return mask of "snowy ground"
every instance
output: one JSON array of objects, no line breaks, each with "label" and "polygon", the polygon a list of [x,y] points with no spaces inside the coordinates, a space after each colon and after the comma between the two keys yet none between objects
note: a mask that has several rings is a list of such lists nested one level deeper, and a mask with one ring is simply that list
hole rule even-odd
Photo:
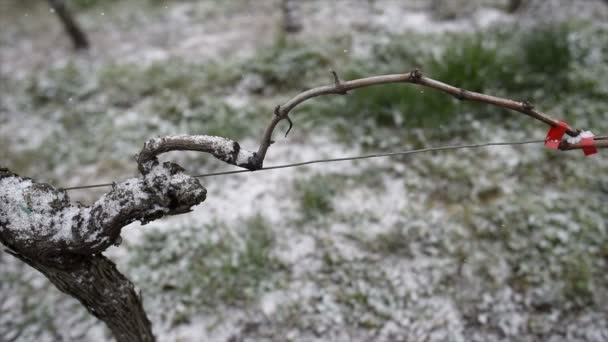
[{"label": "snowy ground", "polygon": [[[209,198],[191,213],[124,229],[124,242],[107,253],[140,289],[159,341],[348,341],[353,340],[396,341],[608,341],[608,279],[607,178],[603,175],[608,163],[603,154],[587,159],[579,153],[557,154],[533,145],[448,152],[332,164],[203,179]],[[147,138],[165,134],[223,134],[242,139],[242,146],[253,149],[272,108],[305,86],[327,84],[331,77],[307,79],[306,61],[317,60],[327,69],[343,70],[341,61],[355,59],[375,63],[377,45],[401,39],[416,52],[420,46],[439,54],[442,47],[433,45],[455,32],[473,35],[494,26],[532,25],[530,19],[549,10],[559,20],[576,11],[604,19],[607,6],[589,0],[569,6],[562,1],[546,1],[551,8],[533,8],[516,17],[503,13],[500,1],[481,1],[450,20],[440,20],[424,1],[312,1],[303,3],[304,32],[287,39],[313,50],[302,49],[304,58],[279,56],[306,65],[299,68],[271,57],[277,44],[279,15],[275,1],[181,1],[142,5],[129,2],[95,6],[78,14],[94,45],[90,52],[74,55],[55,19],[42,5],[0,6],[0,20],[9,23],[0,33],[0,163],[22,174],[63,186],[112,181],[137,174],[132,157]],[[335,102],[317,102],[293,115],[297,126],[288,138],[277,137],[265,165],[358,154],[379,149],[401,149],[457,143],[543,138],[546,128],[525,118],[488,108],[484,117],[457,106],[457,117],[437,128],[387,127],[358,134],[359,121],[347,126],[357,137],[346,135],[332,105],[355,101],[358,92]],[[56,291],[42,276],[0,251],[0,340],[31,341],[107,341],[108,333],[73,300]],[[553,113],[566,112],[575,125],[608,132],[603,100],[608,91],[606,35],[600,24],[594,23],[572,31],[569,38],[586,67],[574,68],[572,78],[598,76],[593,93],[580,104],[580,94],[557,95],[542,108]],[[221,163],[194,153],[167,154],[164,158],[178,162],[194,174],[226,169]],[[75,200],[91,203],[103,190],[72,191]],[[248,62],[258,69],[234,70]],[[537,92],[551,92],[543,83]],[[503,115],[507,123],[492,118]]]}]

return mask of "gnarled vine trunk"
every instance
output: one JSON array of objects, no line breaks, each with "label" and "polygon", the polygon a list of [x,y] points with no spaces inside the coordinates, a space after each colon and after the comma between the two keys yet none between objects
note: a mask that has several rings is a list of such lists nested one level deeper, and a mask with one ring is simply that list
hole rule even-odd
[{"label": "gnarled vine trunk", "polygon": [[186,175],[178,165],[169,163],[160,164],[152,157],[152,161],[148,160],[144,177],[132,179],[116,184],[113,189],[89,207],[71,203],[65,191],[21,177],[5,169],[0,169],[0,243],[7,247],[7,251],[42,273],[60,290],[79,300],[91,314],[105,322],[118,341],[154,341],[150,322],[132,283],[116,269],[115,264],[101,254],[108,247],[121,241],[120,234],[122,227],[136,220],[146,222],[168,215],[174,215],[188,212],[192,206],[201,203],[206,198],[206,191],[196,178]]},{"label": "gnarled vine trunk", "polygon": [[179,165],[167,162],[160,164],[155,156],[173,150],[194,150],[208,153],[227,163],[252,169],[259,168],[260,163],[253,153],[240,148],[239,144],[229,139],[207,136],[170,136],[152,139],[145,143],[137,159],[142,177],[130,179],[113,185],[112,189],[90,206],[70,202],[66,191],[18,175],[0,167],[0,243],[7,247],[8,252],[42,273],[60,290],[79,300],[90,313],[104,322],[119,342],[154,341],[151,325],[133,285],[125,276],[118,271],[114,263],[101,254],[110,246],[120,244],[122,227],[139,220],[144,224],[167,215],[176,215],[189,212],[193,206],[202,203],[206,197],[206,190],[195,177],[187,175]]},{"label": "gnarled vine trunk", "polygon": [[79,300],[91,314],[107,324],[116,340],[120,342],[145,342],[154,341],[151,324],[145,312],[140,298],[136,292],[133,284],[122,274],[118,271],[114,263],[101,254],[88,256],[72,255],[63,255],[52,260],[35,260],[27,258],[18,254],[11,253],[42,273],[61,291]]}]

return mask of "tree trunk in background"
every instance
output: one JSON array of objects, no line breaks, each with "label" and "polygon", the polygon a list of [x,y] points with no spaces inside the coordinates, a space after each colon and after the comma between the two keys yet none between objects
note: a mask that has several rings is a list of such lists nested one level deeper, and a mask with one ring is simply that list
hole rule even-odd
[{"label": "tree trunk in background", "polygon": [[75,48],[78,49],[89,49],[89,42],[84,32],[83,32],[65,4],[64,0],[48,0],[50,5],[58,16],[71,39]]},{"label": "tree trunk in background", "polygon": [[283,28],[285,32],[290,33],[295,33],[301,31],[302,25],[297,15],[296,2],[298,0],[282,0],[281,6],[283,18]]},{"label": "tree trunk in background", "polygon": [[508,6],[507,10],[509,13],[513,13],[517,11],[521,8],[523,4],[523,0],[510,0]]},{"label": "tree trunk in background", "polygon": [[140,298],[135,291],[132,283],[118,271],[114,263],[100,254],[90,256],[70,255],[63,255],[51,261],[41,262],[13,252],[9,252],[42,273],[61,291],[79,300],[91,314],[107,324],[117,342],[151,342],[155,340],[152,331],[151,324],[144,310]]}]

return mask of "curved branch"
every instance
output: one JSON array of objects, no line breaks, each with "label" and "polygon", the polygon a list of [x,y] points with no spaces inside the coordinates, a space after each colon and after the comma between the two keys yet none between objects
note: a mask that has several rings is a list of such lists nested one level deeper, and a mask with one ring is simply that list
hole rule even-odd
[{"label": "curved branch", "polygon": [[[145,175],[148,171],[147,162],[156,161],[156,156],[169,151],[180,150],[191,150],[209,153],[224,162],[250,170],[258,170],[263,168],[263,162],[270,146],[273,142],[272,135],[279,122],[286,119],[291,123],[289,113],[300,104],[310,99],[325,95],[345,95],[351,90],[384,84],[405,83],[415,84],[440,91],[453,96],[458,99],[487,104],[521,113],[550,126],[560,126],[560,121],[534,108],[534,106],[526,101],[522,102],[484,94],[455,87],[451,85],[423,76],[420,70],[416,69],[408,73],[375,76],[347,81],[341,81],[336,73],[332,71],[334,79],[334,84],[317,87],[305,91],[297,95],[281,106],[277,106],[272,119],[264,131],[257,152],[252,152],[241,149],[238,143],[226,138],[202,135],[194,136],[182,135],[157,138],[147,141],[138,157],[139,170]],[[571,136],[577,136],[582,130],[567,125],[566,133]],[[564,143],[562,150],[578,149],[577,144]],[[595,147],[604,148],[605,143],[600,143]]]},{"label": "curved branch", "polygon": [[147,174],[149,171],[149,165],[154,165],[156,160],[156,156],[171,151],[184,150],[197,151],[209,153],[226,163],[250,169],[255,163],[255,153],[242,149],[238,143],[229,139],[221,137],[201,135],[177,135],[175,136],[167,136],[151,139],[145,142],[144,146],[137,157],[139,169],[142,174]]},{"label": "curved branch", "polygon": [[[458,88],[436,80],[423,76],[420,70],[416,69],[408,73],[402,74],[394,74],[370,77],[341,82],[334,72],[335,84],[312,88],[297,95],[278,108],[273,118],[265,130],[256,155],[257,166],[261,167],[267,151],[272,143],[272,135],[278,123],[282,120],[287,119],[290,111],[305,101],[319,96],[345,94],[351,90],[384,84],[399,83],[408,83],[430,88],[452,95],[458,99],[487,104],[519,112],[551,126],[558,126],[560,121],[547,114],[535,109],[530,103],[511,100]],[[566,133],[571,136],[576,136],[582,131],[568,125]]]}]

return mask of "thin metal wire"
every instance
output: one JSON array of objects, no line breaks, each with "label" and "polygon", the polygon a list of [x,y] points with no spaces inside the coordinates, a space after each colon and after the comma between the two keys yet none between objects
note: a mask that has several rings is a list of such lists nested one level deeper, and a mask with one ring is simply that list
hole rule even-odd
[{"label": "thin metal wire", "polygon": [[[264,167],[258,170],[240,170],[209,173],[193,176],[197,178],[203,178],[216,176],[229,175],[244,173],[248,173],[296,167],[313,164],[348,161],[384,157],[402,156],[406,155],[438,151],[465,149],[480,148],[494,146],[509,146],[530,144],[539,143],[543,143],[546,141],[545,140],[534,140],[503,142],[493,142],[476,144],[456,145],[452,145],[428,148],[404,151],[384,153],[380,153],[349,157],[325,159],[320,159],[296,163]],[[114,185],[116,183],[102,183],[100,184],[86,185],[61,188],[64,190],[74,190],[107,187]]]}]

